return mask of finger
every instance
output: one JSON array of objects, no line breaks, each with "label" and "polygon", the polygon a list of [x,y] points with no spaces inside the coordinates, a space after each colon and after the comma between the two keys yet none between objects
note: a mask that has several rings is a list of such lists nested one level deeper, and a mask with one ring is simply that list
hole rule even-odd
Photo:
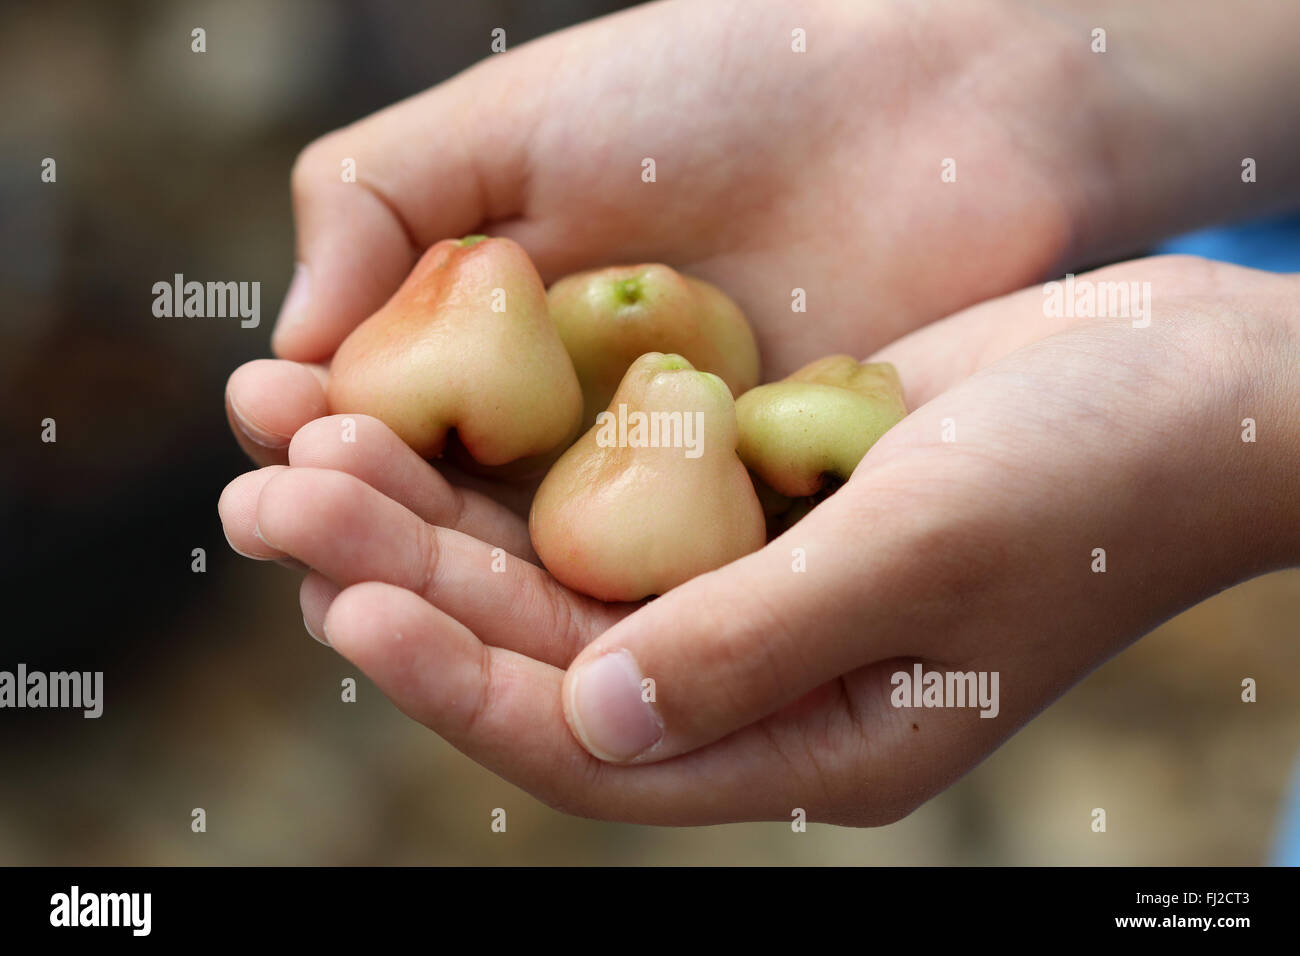
[{"label": "finger", "polygon": [[[717,746],[650,766],[619,767],[597,761],[578,745],[566,726],[560,700],[563,671],[511,650],[486,646],[467,627],[405,590],[373,581],[347,588],[335,599],[323,624],[329,644],[363,671],[401,710],[443,737],[468,756],[556,808],[584,816],[667,825],[697,825],[749,819],[790,819],[792,807],[806,807],[822,818],[843,810],[829,806],[824,770],[810,756],[805,730],[749,728]],[[858,762],[843,781],[854,785],[854,807],[869,807],[876,798],[870,790],[878,781]],[[848,763],[848,754],[824,747],[819,758]],[[843,738],[858,747],[862,736],[854,730]],[[877,813],[896,818],[884,805]]]},{"label": "finger", "polygon": [[521,212],[526,165],[523,148],[540,111],[543,84],[517,84],[510,53],[309,144],[295,163],[291,180],[297,236],[297,268],[273,335],[272,346],[279,356],[300,361],[324,361],[359,322],[378,309],[399,286],[421,251],[440,239],[474,232],[482,223],[511,218]]},{"label": "finger", "polygon": [[270,546],[258,536],[256,528],[257,502],[262,490],[274,475],[286,470],[284,466],[272,465],[238,476],[223,489],[218,502],[218,509],[226,538],[232,549],[242,556],[258,560],[277,560],[284,557],[284,553]]},{"label": "finger", "polygon": [[[893,582],[908,580],[898,572],[915,556],[890,551],[891,530],[904,530],[909,512],[884,504],[901,498],[875,467],[860,468],[849,488],[833,497],[768,548],[670,592],[610,630],[576,658],[565,683],[566,713],[576,735],[594,755],[616,762],[663,760],[717,739],[764,716],[832,677],[908,649],[902,614],[854,620],[843,607],[897,606]],[[891,346],[875,357],[898,364],[913,407],[1022,345],[1088,319],[1044,314],[1042,289],[1031,289],[965,311]],[[1094,282],[1129,281],[1182,265],[1175,263],[1100,270],[1084,278]],[[844,539],[844,528],[869,529],[872,548],[854,547]],[[793,574],[793,548],[801,548],[810,570]],[[645,680],[655,681],[656,700],[644,701],[639,690]],[[863,464],[881,463],[874,448]],[[852,600],[830,602],[831,594],[850,595]]]},{"label": "finger", "polygon": [[474,492],[500,505],[521,519],[526,525],[532,501],[544,475],[517,481],[472,474],[458,467],[444,457],[438,461],[437,469],[444,478],[455,487]]},{"label": "finger", "polygon": [[300,606],[303,613],[304,626],[311,637],[328,647],[328,642],[324,636],[324,622],[329,608],[342,589],[318,572],[312,571],[305,575],[300,588]]},{"label": "finger", "polygon": [[350,475],[327,470],[289,468],[266,484],[259,497],[256,516],[260,535],[268,544],[312,567],[342,587],[366,581],[382,581],[411,590],[476,631],[485,641],[564,667],[578,650],[629,610],[623,606],[606,605],[566,589],[540,567],[508,556],[504,550],[459,532],[427,524],[409,510]]},{"label": "finger", "polygon": [[[240,445],[258,464],[288,464],[288,450],[294,435],[305,426],[329,413],[325,393],[328,372],[323,366],[268,359],[247,362],[232,374],[226,395],[228,419]],[[536,483],[505,483],[467,474],[447,463],[441,463],[441,472],[457,487],[472,490],[485,497],[500,501],[515,513],[526,517]]]},{"label": "finger", "polygon": [[[888,620],[891,567],[897,559],[886,536],[873,534],[873,548],[860,547],[845,537],[845,528],[880,527],[885,515],[862,516],[845,505],[848,495],[835,495],[768,547],[674,589],[614,626],[577,656],[565,679],[565,713],[576,736],[591,753],[610,762],[648,762],[672,757],[719,739],[770,714],[822,684],[863,665],[904,653],[904,637]],[[845,613],[846,593],[860,606],[880,611],[859,616]]]},{"label": "finger", "polygon": [[225,398],[228,421],[241,448],[259,465],[287,464],[290,439],[302,425],[328,413],[324,385],[326,374],[324,368],[277,360],[263,359],[246,363],[235,370],[228,381]]},{"label": "finger", "polygon": [[526,523],[514,512],[477,491],[461,489],[450,484],[439,471],[414,452],[380,420],[365,415],[337,415],[313,420],[298,430],[289,446],[289,463],[295,467],[331,469],[353,475],[406,508],[429,524],[455,529],[467,535],[497,544],[508,552],[536,564]]}]

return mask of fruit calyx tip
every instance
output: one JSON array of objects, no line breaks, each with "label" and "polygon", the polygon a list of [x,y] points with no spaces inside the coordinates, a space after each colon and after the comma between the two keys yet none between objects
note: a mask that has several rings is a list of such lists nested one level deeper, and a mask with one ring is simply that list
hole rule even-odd
[{"label": "fruit calyx tip", "polygon": [[615,281],[614,294],[618,302],[623,305],[633,305],[640,301],[644,295],[644,291],[640,275]]}]

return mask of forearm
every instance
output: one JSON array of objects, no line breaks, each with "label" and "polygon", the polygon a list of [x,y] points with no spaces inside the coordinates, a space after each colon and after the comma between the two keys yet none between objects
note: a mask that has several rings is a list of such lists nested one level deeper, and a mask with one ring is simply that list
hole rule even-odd
[{"label": "forearm", "polygon": [[[1300,5],[1284,0],[1225,3],[1220,0],[1103,0],[1087,3],[1071,0],[1032,4],[1091,50],[1094,28],[1105,29],[1106,52],[1090,54],[1108,75],[1095,90],[1079,93],[1083,107],[1106,111],[1097,141],[1078,144],[1083,151],[1073,258],[1081,262],[1138,251],[1160,237],[1213,223],[1267,212],[1300,203],[1300,78],[1296,46],[1300,33]],[[1243,162],[1254,160],[1254,181],[1243,180]]]},{"label": "forearm", "polygon": [[[1148,414],[1165,423],[1145,439],[1149,470],[1141,473],[1153,489],[1162,488],[1162,503],[1153,507],[1154,498],[1121,524],[1132,528],[1135,548],[1154,543],[1170,558],[1169,583],[1186,574],[1195,600],[1249,578],[1300,563],[1300,277],[1262,273],[1218,263],[1157,258],[1146,269],[1154,285],[1172,285],[1165,305],[1154,313],[1153,328],[1133,334],[1154,333],[1153,345],[1161,360],[1150,371]],[[1162,278],[1157,263],[1173,272]],[[1147,259],[1129,265],[1141,270]]]},{"label": "forearm", "polygon": [[1249,425],[1238,419],[1243,453],[1256,450],[1260,452],[1257,510],[1262,516],[1258,523],[1264,528],[1265,540],[1274,543],[1272,568],[1300,566],[1300,274],[1276,276],[1272,324],[1259,342],[1258,358],[1267,370],[1251,384],[1250,397],[1272,423],[1274,435],[1259,434],[1259,419],[1248,411],[1241,412],[1241,419],[1255,418],[1255,444],[1248,444]]}]

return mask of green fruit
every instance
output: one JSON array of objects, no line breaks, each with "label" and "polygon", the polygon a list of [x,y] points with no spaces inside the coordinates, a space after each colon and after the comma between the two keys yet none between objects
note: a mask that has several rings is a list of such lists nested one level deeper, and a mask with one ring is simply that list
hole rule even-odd
[{"label": "green fruit", "polygon": [[847,354],[821,358],[780,381],[751,389],[737,400],[736,410],[740,436],[738,451],[745,464],[769,489],[792,499],[815,495],[826,486],[828,477],[845,482],[871,446],[907,414],[897,373],[890,363],[859,363]]},{"label": "green fruit", "polygon": [[611,267],[568,276],[554,284],[548,292],[549,311],[575,367],[584,397],[584,427],[589,427],[609,403],[631,363],[648,352],[677,353],[699,370],[717,374],[737,396],[758,383],[760,375],[758,348],[743,313],[725,294],[707,282],[682,275],[664,264],[643,264]]}]

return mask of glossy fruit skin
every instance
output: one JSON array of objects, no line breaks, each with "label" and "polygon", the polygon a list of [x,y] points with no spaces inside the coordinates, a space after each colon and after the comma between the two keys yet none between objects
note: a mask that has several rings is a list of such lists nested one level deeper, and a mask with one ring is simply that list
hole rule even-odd
[{"label": "glossy fruit skin", "polygon": [[889,363],[860,363],[845,354],[818,359],[780,381],[752,389],[737,401],[740,457],[764,485],[789,499],[816,495],[826,484],[827,475],[846,481],[873,443],[907,415],[897,371]]},{"label": "glossy fruit skin", "polygon": [[463,240],[443,240],[427,250],[398,291],[342,343],[332,363],[327,394],[332,413],[362,413],[381,419],[422,457],[441,456],[452,428],[473,462],[489,467],[554,455],[577,434],[583,402],[575,371],[549,317],[543,284],[526,252],[512,239],[469,237]]},{"label": "glossy fruit skin", "polygon": [[766,540],[764,515],[748,473],[735,452],[737,437],[733,398],[720,377],[695,370],[680,356],[649,353],[633,362],[611,402],[609,411],[617,417],[620,402],[632,411],[701,414],[703,444],[698,458],[688,458],[680,447],[601,447],[602,423],[592,427],[554,465],[539,488],[530,513],[530,532],[534,548],[549,571],[566,586],[605,601],[633,601],[665,592],[691,578],[728,563],[762,547]]},{"label": "glossy fruit skin", "polygon": [[718,374],[737,397],[760,381],[760,356],[751,328],[738,306],[714,285],[682,274],[663,264],[640,264],[612,267],[575,274],[556,282],[547,293],[551,314],[575,366],[584,394],[584,426],[589,427],[608,405],[626,370],[638,357],[651,351],[679,354],[699,370]]}]

